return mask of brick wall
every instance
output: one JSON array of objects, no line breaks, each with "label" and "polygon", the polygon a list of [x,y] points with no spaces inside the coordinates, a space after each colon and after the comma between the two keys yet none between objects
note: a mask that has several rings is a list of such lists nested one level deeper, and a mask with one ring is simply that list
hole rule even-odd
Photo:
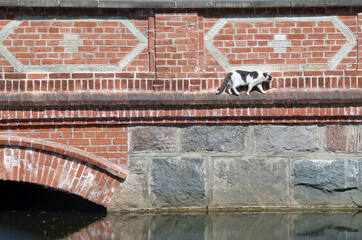
[{"label": "brick wall", "polygon": [[[73,153],[80,152],[67,160],[75,158],[113,179],[100,190],[108,195],[102,198],[87,196],[90,200],[118,209],[127,206],[120,195],[134,187],[142,191],[142,178],[130,171],[128,185],[117,186],[124,181],[127,169],[121,177],[111,169],[113,164],[127,168],[143,154],[135,153],[130,143],[136,138],[132,128],[139,125],[175,126],[240,124],[252,127],[256,124],[263,124],[295,126],[305,125],[312,126],[327,125],[320,134],[326,147],[317,144],[322,157],[326,149],[347,155],[360,156],[360,133],[362,93],[362,57],[361,36],[362,8],[356,7],[300,8],[286,8],[170,10],[154,9],[106,9],[22,8],[0,7],[0,135],[23,141],[41,140],[55,147],[46,149],[48,155],[63,154],[52,150],[71,148]],[[239,96],[215,93],[226,74],[234,69],[259,70],[272,73],[274,80],[266,86],[267,95],[254,91],[247,97],[244,92]],[[9,167],[6,149],[20,146],[2,143],[4,160],[0,161],[0,176],[14,176],[5,174]],[[178,137],[169,147],[178,149],[183,138]],[[162,140],[167,134],[159,133],[150,134],[156,139]],[[186,155],[174,161],[195,159]],[[39,152],[30,145],[19,147]],[[163,157],[171,160],[173,156],[161,153]],[[139,139],[147,136],[146,129],[144,135],[138,132]],[[5,177],[12,180],[22,180],[14,177]],[[156,150],[151,153],[156,156],[160,153]]]},{"label": "brick wall", "polygon": [[0,91],[47,91],[104,90],[146,90],[167,91],[196,91],[213,90],[219,86],[222,78],[232,69],[262,70],[273,73],[275,80],[270,87],[274,89],[287,88],[360,88],[360,56],[357,52],[361,30],[359,26],[361,8],[312,8],[298,9],[286,8],[252,9],[168,10],[69,9],[19,8],[1,8],[2,19],[0,23],[1,37],[1,78]]},{"label": "brick wall", "polygon": [[68,124],[69,123],[47,123],[49,122],[37,123],[36,122],[29,124],[18,124],[18,126],[1,127],[0,135],[9,135],[29,138],[46,140],[74,147],[99,156],[106,158],[111,162],[120,165],[126,164],[127,160],[127,128],[121,125],[86,124],[80,124],[80,122]]}]

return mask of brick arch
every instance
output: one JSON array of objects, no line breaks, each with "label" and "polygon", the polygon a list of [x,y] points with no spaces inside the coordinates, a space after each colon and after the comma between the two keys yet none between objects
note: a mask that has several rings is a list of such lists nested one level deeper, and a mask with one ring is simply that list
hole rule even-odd
[{"label": "brick arch", "polygon": [[8,136],[0,135],[0,179],[34,183],[59,189],[81,196],[86,199],[106,207],[115,190],[123,181],[127,175],[127,171],[121,167],[110,162],[105,159],[78,149],[73,148],[65,145],[36,139],[32,139],[14,136]]}]

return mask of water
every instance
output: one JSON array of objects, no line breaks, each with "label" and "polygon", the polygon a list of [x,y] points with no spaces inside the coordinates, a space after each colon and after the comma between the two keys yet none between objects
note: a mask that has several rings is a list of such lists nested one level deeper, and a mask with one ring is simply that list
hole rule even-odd
[{"label": "water", "polygon": [[0,212],[0,239],[39,239],[58,239],[63,238],[74,232],[76,232],[88,227],[93,223],[103,219],[106,216],[98,213],[70,212],[26,212],[10,211],[8,212]]},{"label": "water", "polygon": [[87,239],[119,239],[134,240],[138,239],[181,240],[225,240],[232,239],[255,240],[263,239],[270,240],[274,239],[279,240],[323,240],[327,239],[340,240],[362,239],[362,213],[356,212],[312,212],[290,213],[240,213],[218,214],[155,214],[135,215],[125,214],[109,215],[74,212],[63,213],[59,212],[13,212],[0,212],[0,239],[69,239],[74,240]]}]

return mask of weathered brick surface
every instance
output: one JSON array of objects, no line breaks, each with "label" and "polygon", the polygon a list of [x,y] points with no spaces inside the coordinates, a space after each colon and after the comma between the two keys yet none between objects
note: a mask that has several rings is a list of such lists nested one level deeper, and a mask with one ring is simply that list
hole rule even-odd
[{"label": "weathered brick surface", "polygon": [[362,152],[362,128],[359,126],[332,125],[331,125],[326,127],[326,147],[328,151],[336,151],[357,152]]}]

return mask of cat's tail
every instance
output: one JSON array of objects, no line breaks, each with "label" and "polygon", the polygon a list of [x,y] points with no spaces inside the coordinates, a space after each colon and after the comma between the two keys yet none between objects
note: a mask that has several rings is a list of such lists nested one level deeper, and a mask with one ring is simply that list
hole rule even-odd
[{"label": "cat's tail", "polygon": [[215,94],[219,94],[222,93],[225,89],[227,85],[231,78],[232,72],[231,72],[229,73],[228,73],[226,77],[225,77],[223,82],[221,86],[216,90],[219,91]]}]

